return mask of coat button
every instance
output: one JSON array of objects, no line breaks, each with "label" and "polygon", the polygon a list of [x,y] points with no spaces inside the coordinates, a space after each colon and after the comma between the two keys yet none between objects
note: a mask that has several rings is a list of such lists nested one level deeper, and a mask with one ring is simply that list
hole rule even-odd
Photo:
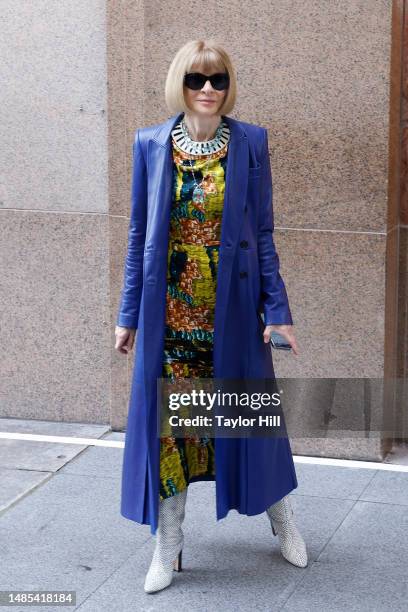
[{"label": "coat button", "polygon": [[246,240],[242,240],[240,243],[240,246],[243,248],[248,248],[248,242]]},{"label": "coat button", "polygon": [[245,271],[241,271],[240,274],[240,278],[246,278],[247,276],[247,272]]}]

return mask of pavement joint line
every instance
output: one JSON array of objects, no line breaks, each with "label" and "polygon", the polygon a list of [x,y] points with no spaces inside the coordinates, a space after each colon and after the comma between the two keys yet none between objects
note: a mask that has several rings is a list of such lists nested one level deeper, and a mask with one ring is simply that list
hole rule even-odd
[{"label": "pavement joint line", "polygon": [[408,465],[384,463],[360,460],[339,459],[335,458],[306,456],[300,455],[293,455],[294,462],[299,463],[319,465],[329,465],[339,467],[356,468],[404,472],[408,472]]},{"label": "pavement joint line", "polygon": [[[83,446],[98,446],[107,447],[124,448],[126,442],[118,440],[114,440],[74,437],[62,436],[56,436],[10,432],[0,432],[0,439],[9,439],[29,441],[40,441],[52,443],[58,443],[75,444]],[[324,457],[319,457],[300,455],[293,455],[294,462],[300,464],[328,465],[329,466],[368,469],[381,470],[399,472],[408,472],[408,465],[391,464],[360,460],[354,460]]]},{"label": "pavement joint line", "polygon": [[88,438],[77,437],[59,436],[10,432],[0,432],[0,439],[9,439],[29,441],[40,441],[52,443],[58,443],[75,444],[83,446],[88,446],[92,445],[97,446],[113,447],[124,448],[124,442],[117,440],[112,440]]}]

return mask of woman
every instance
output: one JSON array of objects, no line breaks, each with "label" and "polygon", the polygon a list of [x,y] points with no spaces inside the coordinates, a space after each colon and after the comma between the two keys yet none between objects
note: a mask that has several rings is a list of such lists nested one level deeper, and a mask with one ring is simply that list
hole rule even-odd
[{"label": "woman", "polygon": [[116,349],[125,355],[132,349],[137,328],[138,344],[133,375],[123,463],[121,515],[150,527],[156,535],[156,546],[145,584],[145,592],[156,592],[171,584],[174,569],[181,570],[181,552],[184,539],[182,529],[188,485],[199,480],[215,480],[217,521],[233,508],[247,516],[267,512],[274,535],[278,534],[282,554],[289,562],[304,568],[308,561],[304,542],[294,523],[288,493],[298,486],[288,437],[253,437],[237,438],[188,436],[181,438],[157,434],[157,379],[198,378],[275,379],[269,340],[274,329],[290,343],[294,354],[298,355],[286,290],[279,272],[279,259],[273,243],[272,183],[266,129],[228,117],[236,98],[236,80],[231,60],[223,48],[213,41],[190,41],[177,52],[169,68],[165,90],[166,104],[175,115],[163,123],[138,129],[133,146],[133,169],[130,224],[123,287],[116,329]]}]

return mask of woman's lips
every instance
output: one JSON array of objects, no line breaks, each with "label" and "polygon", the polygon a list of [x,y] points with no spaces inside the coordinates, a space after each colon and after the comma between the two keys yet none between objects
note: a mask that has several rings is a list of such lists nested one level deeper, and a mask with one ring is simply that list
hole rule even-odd
[{"label": "woman's lips", "polygon": [[203,103],[206,104],[210,104],[215,102],[215,100],[198,100],[198,101]]}]

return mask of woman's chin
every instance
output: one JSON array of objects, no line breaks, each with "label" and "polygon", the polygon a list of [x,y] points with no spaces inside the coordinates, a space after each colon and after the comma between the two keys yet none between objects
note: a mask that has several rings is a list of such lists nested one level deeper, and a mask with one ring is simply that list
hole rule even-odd
[{"label": "woman's chin", "polygon": [[218,110],[218,108],[216,104],[206,105],[198,103],[194,106],[194,112],[195,112],[204,116],[208,116],[216,114]]}]

